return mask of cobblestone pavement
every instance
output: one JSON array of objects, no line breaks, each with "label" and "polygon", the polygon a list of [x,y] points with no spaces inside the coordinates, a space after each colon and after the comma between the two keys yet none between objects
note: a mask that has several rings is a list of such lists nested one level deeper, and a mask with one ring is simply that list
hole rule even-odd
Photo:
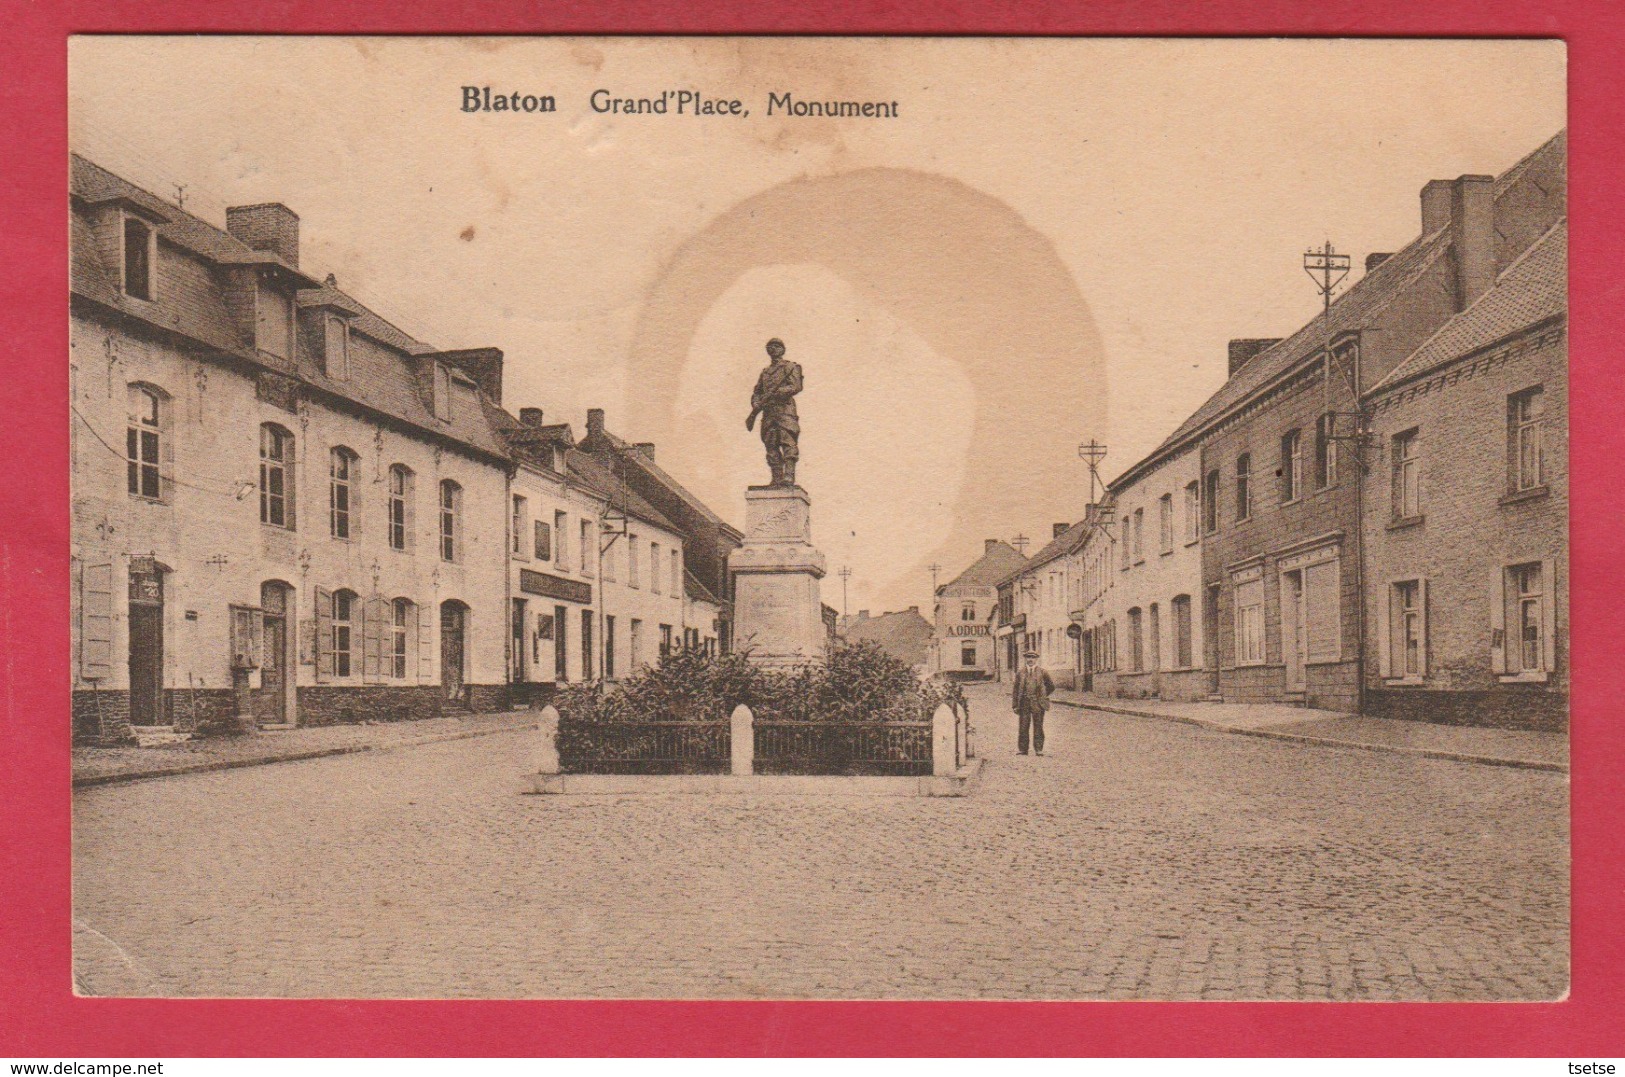
[{"label": "cobblestone pavement", "polygon": [[1018,757],[997,688],[972,691],[987,767],[978,793],[959,799],[656,796],[544,797],[521,795],[534,733],[514,732],[455,742],[83,790],[75,795],[76,982],[84,993],[207,996],[391,996],[1321,999],[1554,999],[1567,989],[1567,782],[1563,775],[1268,741],[1150,720],[1062,708],[1051,713],[1046,757]]}]

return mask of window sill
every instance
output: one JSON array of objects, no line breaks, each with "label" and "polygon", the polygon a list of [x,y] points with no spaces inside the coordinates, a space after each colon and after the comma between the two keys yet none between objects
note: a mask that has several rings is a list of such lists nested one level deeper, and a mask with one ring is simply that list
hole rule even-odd
[{"label": "window sill", "polygon": [[1164,557],[1171,556],[1175,551],[1171,548],[1164,549],[1159,552],[1159,557]]},{"label": "window sill", "polygon": [[1188,548],[1198,545],[1200,541],[1200,536],[1186,540],[1183,545]]},{"label": "window sill", "polygon": [[1549,679],[1549,672],[1542,670],[1528,670],[1513,674],[1498,675],[1498,681],[1503,684],[1522,683],[1546,683]]},{"label": "window sill", "polygon": [[1543,499],[1549,496],[1550,492],[1549,487],[1545,484],[1507,494],[1499,499],[1499,504],[1503,506],[1509,506]]},{"label": "window sill", "polygon": [[1425,519],[1424,514],[1405,517],[1393,517],[1386,526],[1388,531],[1395,531],[1421,525]]},{"label": "window sill", "polygon": [[288,534],[292,534],[296,533],[296,528],[291,527],[284,525],[279,525],[262,521],[261,524],[262,529]]},{"label": "window sill", "polygon": [[1279,504],[1281,507],[1285,507],[1300,504],[1304,499],[1300,496],[1281,501]]},{"label": "window sill", "polygon": [[1133,562],[1134,566],[1144,565],[1145,559],[1142,555]]},{"label": "window sill", "polygon": [[127,496],[133,501],[145,504],[162,506],[170,503],[161,497],[150,497],[139,494],[131,493]]},{"label": "window sill", "polygon": [[1419,687],[1425,685],[1425,678],[1418,676],[1412,676],[1400,678],[1384,678],[1383,683],[1385,687]]}]

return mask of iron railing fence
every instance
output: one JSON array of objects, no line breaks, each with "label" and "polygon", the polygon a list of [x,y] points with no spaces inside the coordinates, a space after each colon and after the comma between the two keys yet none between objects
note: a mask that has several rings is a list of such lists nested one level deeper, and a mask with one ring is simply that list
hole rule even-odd
[{"label": "iron railing fence", "polygon": [[707,722],[678,721],[630,722],[573,722],[564,720],[559,727],[560,767],[565,774],[724,774],[730,769],[730,724],[726,720]]},{"label": "iron railing fence", "polygon": [[932,726],[930,722],[834,722],[774,720],[757,720],[753,726],[754,770],[761,774],[924,776],[932,774]]}]

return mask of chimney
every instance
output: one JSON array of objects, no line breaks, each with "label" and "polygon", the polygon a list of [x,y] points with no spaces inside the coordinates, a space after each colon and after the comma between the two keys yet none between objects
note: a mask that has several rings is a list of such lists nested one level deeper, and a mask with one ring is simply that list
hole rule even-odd
[{"label": "chimney", "polygon": [[544,414],[543,409],[534,407],[525,407],[520,409],[519,416],[521,424],[528,427],[539,427],[543,425]]},{"label": "chimney", "polygon": [[865,621],[869,619],[870,613],[869,609],[860,609],[857,619],[860,621]]},{"label": "chimney", "polygon": [[651,442],[644,442],[634,444],[633,449],[651,463],[655,463],[655,444]]},{"label": "chimney", "polygon": [[589,437],[602,436],[605,431],[605,410],[600,408],[588,409],[587,416],[587,431]]},{"label": "chimney", "polygon": [[279,203],[265,203],[248,206],[227,207],[226,215],[226,227],[229,234],[254,250],[271,252],[289,266],[297,268],[299,264],[299,218],[287,207]]},{"label": "chimney", "polygon": [[1386,252],[1382,253],[1372,253],[1368,254],[1365,260],[1365,272],[1369,273],[1391,257],[1392,257],[1392,252]]},{"label": "chimney", "polygon": [[1430,235],[1445,227],[1449,227],[1457,311],[1463,310],[1494,284],[1495,268],[1494,177],[1468,174],[1453,180],[1431,180],[1421,191],[1422,232]]},{"label": "chimney", "polygon": [[1431,235],[1448,225],[1451,219],[1452,183],[1446,180],[1433,180],[1425,185],[1420,195],[1422,232],[1423,236]]},{"label": "chimney", "polygon": [[991,553],[1000,540],[993,538],[988,538],[984,540],[984,555]]},{"label": "chimney", "polygon": [[1229,376],[1233,377],[1244,365],[1261,352],[1279,342],[1280,338],[1241,338],[1228,341],[1228,362]]},{"label": "chimney", "polygon": [[1493,286],[1496,273],[1496,234],[1494,216],[1494,177],[1486,175],[1463,175],[1456,180],[1452,200],[1452,240],[1457,281],[1457,310],[1463,310]]},{"label": "chimney", "polygon": [[1052,524],[1052,538],[1059,538],[1071,525],[1066,522],[1057,522]]}]

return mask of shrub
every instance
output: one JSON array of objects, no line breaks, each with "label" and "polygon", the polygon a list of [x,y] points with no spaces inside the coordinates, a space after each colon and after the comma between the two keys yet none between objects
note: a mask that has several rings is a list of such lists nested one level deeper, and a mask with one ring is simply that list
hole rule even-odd
[{"label": "shrub", "polygon": [[607,690],[600,681],[568,686],[555,701],[566,723],[679,721],[696,722],[725,720],[741,702],[758,717],[771,720],[841,722],[926,721],[939,703],[964,699],[956,684],[938,679],[922,683],[908,666],[871,641],[836,647],[826,659],[786,671],[767,670],[751,663],[748,652],[716,656],[679,649]]}]

